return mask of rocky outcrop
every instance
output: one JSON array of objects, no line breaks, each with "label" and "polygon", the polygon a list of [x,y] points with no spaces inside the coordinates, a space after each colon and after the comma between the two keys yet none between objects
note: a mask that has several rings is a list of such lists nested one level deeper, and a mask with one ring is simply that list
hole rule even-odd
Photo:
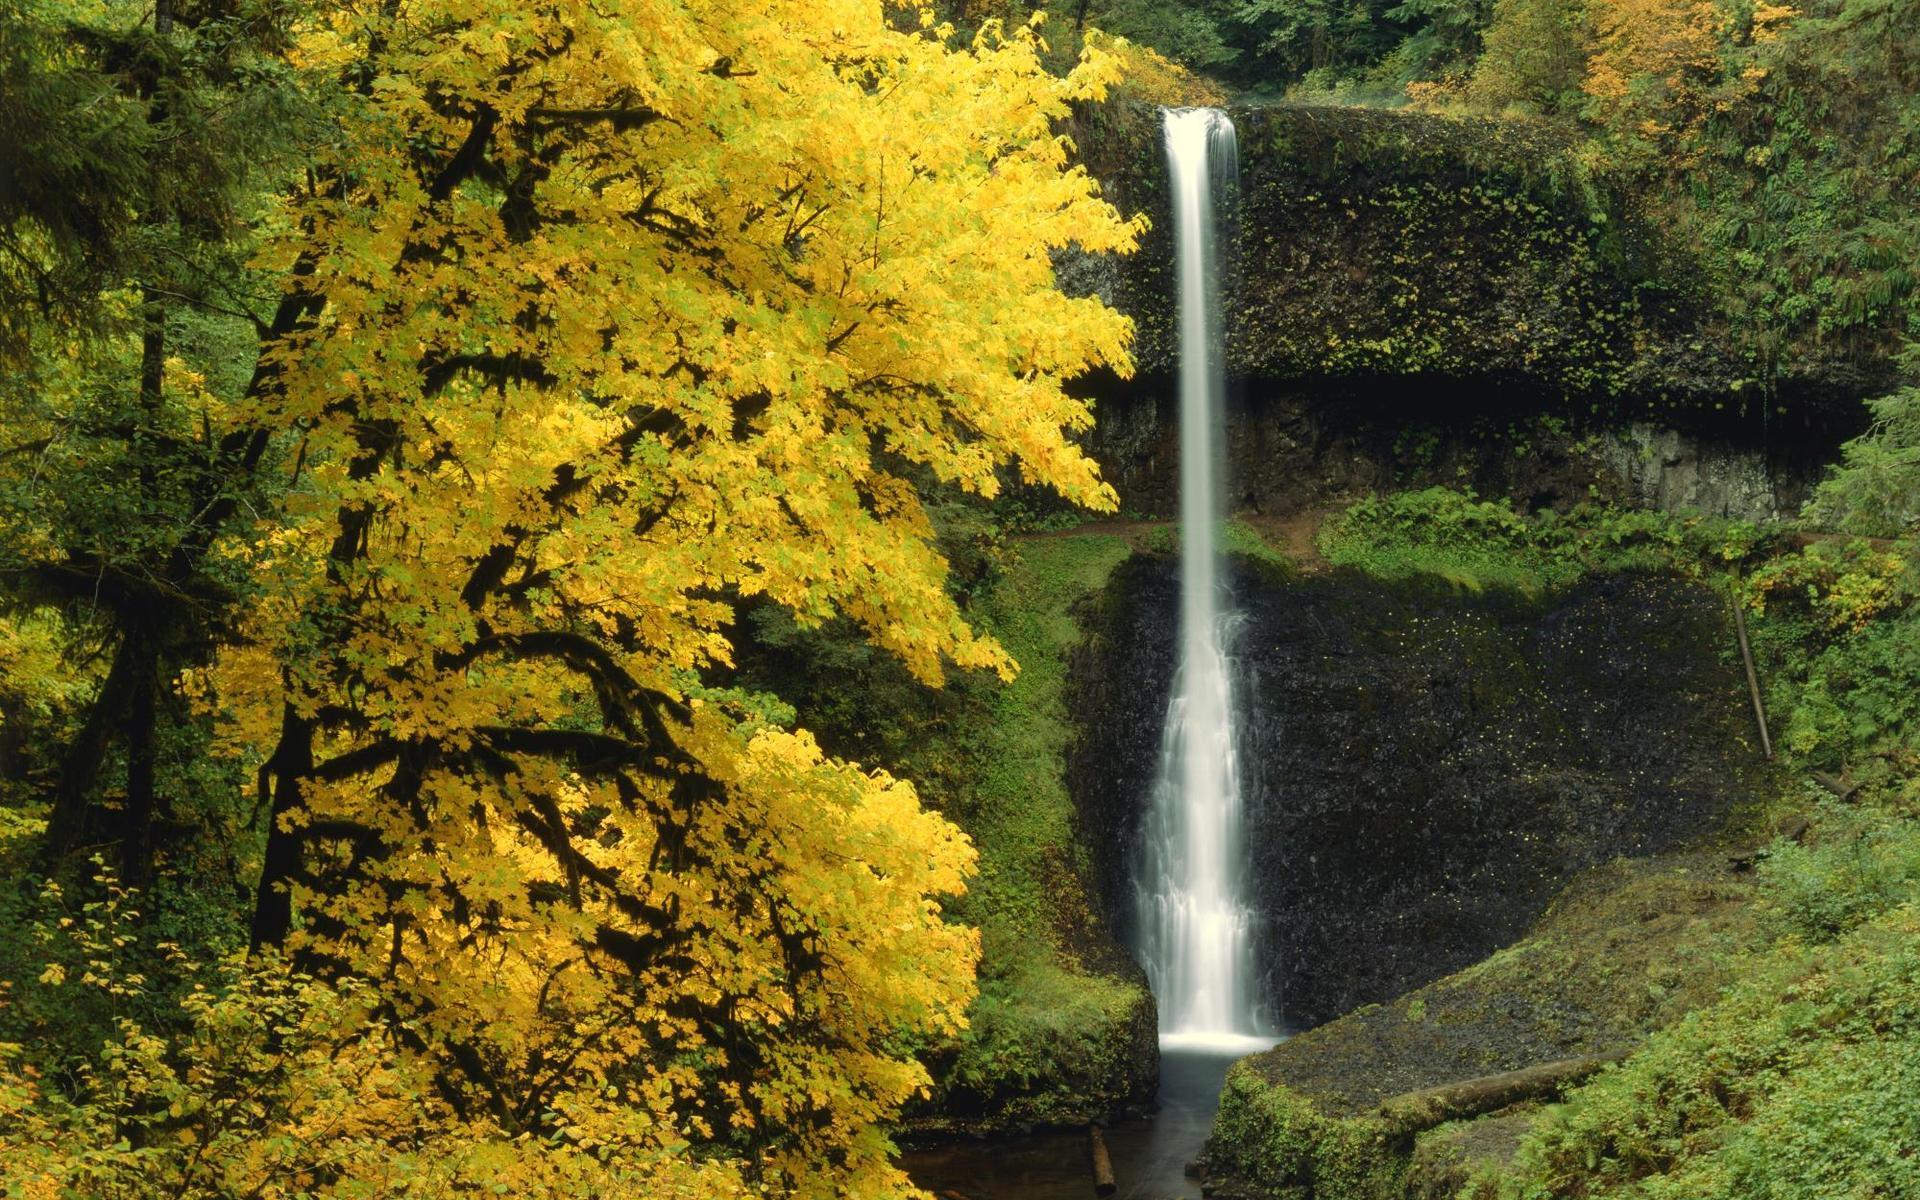
[{"label": "rocky outcrop", "polygon": [[[1591,175],[1566,132],[1545,123],[1337,106],[1278,104],[1231,109],[1240,142],[1238,201],[1227,213],[1229,255],[1224,290],[1229,374],[1243,378],[1308,383],[1417,376],[1440,377],[1577,397],[1626,413],[1848,403],[1885,385],[1891,369],[1881,353],[1805,352],[1783,363],[1738,346],[1707,304],[1686,247],[1670,245],[1634,197]],[[1125,103],[1090,107],[1073,129],[1083,159],[1122,211],[1146,213],[1154,224],[1135,256],[1062,262],[1062,282],[1083,293],[1102,295],[1136,319],[1139,366],[1149,375],[1169,371],[1174,358],[1170,222],[1157,109]]]},{"label": "rocky outcrop", "polygon": [[1216,1195],[1295,1200],[1421,1200],[1465,1194],[1474,1176],[1508,1161],[1545,1100],[1686,1012],[1710,1002],[1730,979],[1729,952],[1758,944],[1763,926],[1753,903],[1753,876],[1731,869],[1724,854],[1700,852],[1610,863],[1578,877],[1525,938],[1480,963],[1384,1004],[1367,1006],[1239,1063],[1230,1074],[1205,1158]]},{"label": "rocky outcrop", "polygon": [[[1278,512],[1378,488],[1472,481],[1483,492],[1562,506],[1597,497],[1762,520],[1796,510],[1819,463],[1864,424],[1861,399],[1892,387],[1896,375],[1882,350],[1804,348],[1780,358],[1745,349],[1712,309],[1686,247],[1668,245],[1634,198],[1589,175],[1565,135],[1544,124],[1372,109],[1283,104],[1231,110],[1241,136],[1238,199],[1227,207],[1223,290],[1234,508]],[[1061,255],[1057,272],[1067,290],[1102,296],[1135,319],[1137,373],[1084,380],[1100,421],[1087,443],[1136,515],[1171,516],[1175,483],[1174,339],[1171,223],[1157,111],[1137,104],[1089,107],[1073,130],[1083,158],[1115,203],[1154,222],[1133,256]]]},{"label": "rocky outcrop", "polygon": [[[1236,684],[1246,716],[1240,748],[1270,996],[1292,1024],[1309,1027],[1460,969],[1520,937],[1571,877],[1614,856],[1663,852],[1717,828],[1753,785],[1761,762],[1750,736],[1723,603],[1697,586],[1653,576],[1602,577],[1546,599],[1381,583],[1346,571],[1296,579],[1244,564],[1236,573]],[[1119,926],[1129,919],[1128,858],[1154,763],[1173,666],[1177,588],[1172,561],[1141,556],[1119,571],[1096,621],[1101,633],[1076,660],[1070,704],[1082,723],[1068,772],[1095,876]]]},{"label": "rocky outcrop", "polygon": [[[1855,429],[1836,414],[1775,416],[1771,422],[1726,420],[1717,427],[1692,419],[1677,425],[1640,420],[1613,422],[1555,416],[1550,398],[1484,390],[1462,399],[1449,384],[1431,380],[1376,380],[1310,388],[1253,381],[1236,384],[1225,439],[1230,506],[1242,514],[1282,515],[1339,503],[1370,492],[1448,485],[1515,499],[1527,507],[1560,509],[1591,501],[1766,522],[1797,513],[1837,442]],[[1136,389],[1109,392],[1097,402],[1098,423],[1085,442],[1131,514],[1170,518],[1178,502],[1178,422],[1171,383],[1142,382]]]}]

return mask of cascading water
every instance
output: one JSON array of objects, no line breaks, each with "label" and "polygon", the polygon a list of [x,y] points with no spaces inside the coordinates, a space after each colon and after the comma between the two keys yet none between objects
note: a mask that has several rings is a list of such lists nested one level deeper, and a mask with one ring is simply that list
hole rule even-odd
[{"label": "cascading water", "polygon": [[1222,610],[1217,542],[1224,380],[1214,213],[1215,196],[1231,187],[1237,170],[1235,130],[1225,114],[1213,109],[1177,109],[1163,114],[1173,191],[1175,257],[1178,285],[1181,428],[1181,601],[1180,660],[1163,732],[1161,762],[1145,825],[1135,884],[1139,946],[1159,1008],[1162,1047],[1237,1050],[1269,1045],[1254,968],[1255,915],[1244,899],[1245,864],[1233,697],[1228,655],[1235,618]]},{"label": "cascading water", "polygon": [[[1134,868],[1138,947],[1159,1005],[1162,1056],[1158,1111],[1153,1117],[1114,1126],[1113,1159],[1125,1197],[1199,1197],[1201,1190],[1186,1168],[1205,1144],[1231,1057],[1272,1046],[1254,965],[1255,916],[1242,895],[1247,875],[1241,839],[1241,808],[1229,649],[1237,618],[1223,610],[1217,549],[1224,379],[1212,202],[1237,171],[1234,127],[1220,111],[1199,109],[1167,111],[1164,126],[1173,180],[1181,362],[1181,600],[1180,662],[1165,720],[1159,768]],[[1045,1200],[1084,1195],[1086,1185],[1085,1139],[1060,1136],[1051,1140],[934,1152],[908,1163],[916,1181],[926,1189]]]}]

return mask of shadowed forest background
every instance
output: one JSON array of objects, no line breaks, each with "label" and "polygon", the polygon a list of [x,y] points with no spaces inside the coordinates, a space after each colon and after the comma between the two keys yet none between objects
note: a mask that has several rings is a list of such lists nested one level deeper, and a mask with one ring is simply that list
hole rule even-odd
[{"label": "shadowed forest background", "polygon": [[[907,1197],[899,1137],[1085,1124],[1142,1108],[1154,1090],[1153,1007],[1114,910],[1138,813],[1123,785],[1152,709],[1173,527],[1157,403],[1169,375],[1158,105],[1229,105],[1243,129],[1229,555],[1290,711],[1350,711],[1283,647],[1307,646],[1365,685],[1351,735],[1281,762],[1307,773],[1406,723],[1383,697],[1456,686],[1406,752],[1438,763],[1462,744],[1519,744],[1467,770],[1366,784],[1463,804],[1420,829],[1397,927],[1276,881],[1267,892],[1380,958],[1337,979],[1286,967],[1303,1036],[1230,1074],[1209,1166],[1255,1197],[1920,1196],[1920,575],[1920,207],[1920,1],[1356,0],[905,5],[545,0],[0,0],[0,1197]],[[1609,1063],[1522,1110],[1406,1118],[1382,1098],[1575,1053]],[[1684,438],[1760,482],[1673,492]],[[1729,630],[1748,628],[1773,754],[1761,755]],[[1678,700],[1647,706],[1583,655],[1615,656]],[[1634,815],[1602,819],[1554,807],[1576,791]],[[1501,901],[1453,880],[1473,860]]]}]

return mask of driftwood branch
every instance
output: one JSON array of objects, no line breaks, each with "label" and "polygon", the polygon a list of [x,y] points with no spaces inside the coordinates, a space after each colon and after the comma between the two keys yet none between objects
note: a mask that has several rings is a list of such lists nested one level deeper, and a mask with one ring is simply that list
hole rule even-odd
[{"label": "driftwood branch", "polygon": [[1108,1150],[1101,1127],[1097,1124],[1089,1126],[1089,1134],[1092,1170],[1095,1194],[1100,1197],[1109,1197],[1117,1191],[1117,1184]]},{"label": "driftwood branch", "polygon": [[1376,1115],[1388,1124],[1396,1135],[1408,1136],[1453,1120],[1481,1116],[1520,1102],[1558,1095],[1563,1089],[1628,1056],[1626,1050],[1607,1054],[1559,1060],[1402,1094],[1382,1101]]}]

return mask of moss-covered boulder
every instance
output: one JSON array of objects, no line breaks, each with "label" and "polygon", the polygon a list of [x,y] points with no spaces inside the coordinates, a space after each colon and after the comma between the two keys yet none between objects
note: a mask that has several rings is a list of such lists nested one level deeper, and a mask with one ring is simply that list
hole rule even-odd
[{"label": "moss-covered boulder", "polygon": [[1206,1154],[1209,1167],[1222,1193],[1321,1200],[1382,1200],[1453,1195],[1453,1188],[1509,1157],[1551,1088],[1489,1115],[1417,1129],[1391,1117],[1393,1098],[1443,1085],[1555,1062],[1612,1056],[1713,999],[1729,979],[1729,960],[1764,939],[1754,906],[1752,875],[1737,870],[1725,852],[1705,850],[1650,859],[1622,860],[1589,872],[1564,891],[1527,937],[1477,964],[1384,1004],[1363,1008],[1234,1066]]}]

